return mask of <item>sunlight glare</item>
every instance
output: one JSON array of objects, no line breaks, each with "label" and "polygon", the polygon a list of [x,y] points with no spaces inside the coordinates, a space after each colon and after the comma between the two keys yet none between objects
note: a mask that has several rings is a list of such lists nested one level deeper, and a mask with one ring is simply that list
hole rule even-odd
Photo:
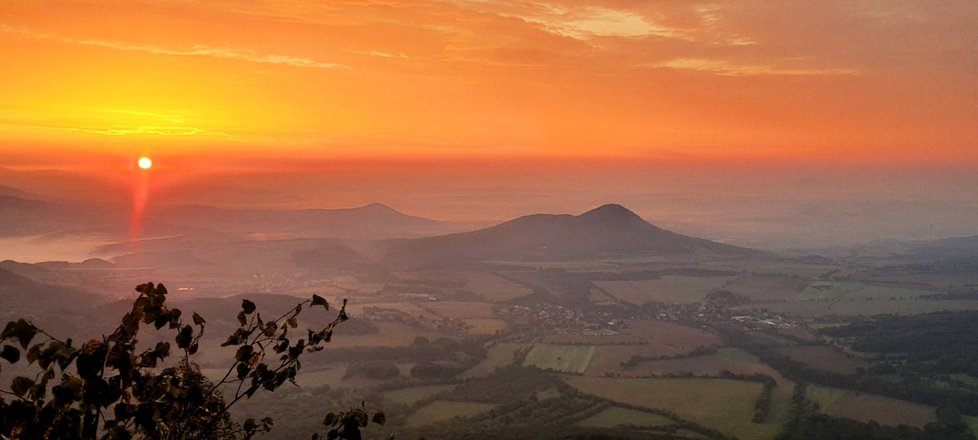
[{"label": "sunlight glare", "polygon": [[151,168],[153,164],[151,159],[147,157],[143,156],[145,157],[140,157],[137,162],[139,168],[144,169],[142,170],[147,170]]}]

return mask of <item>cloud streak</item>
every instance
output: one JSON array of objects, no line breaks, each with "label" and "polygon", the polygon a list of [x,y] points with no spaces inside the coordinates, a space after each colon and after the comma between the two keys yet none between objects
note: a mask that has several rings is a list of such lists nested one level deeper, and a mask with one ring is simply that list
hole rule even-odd
[{"label": "cloud streak", "polygon": [[861,73],[859,70],[846,68],[828,68],[824,69],[812,68],[788,68],[759,64],[740,64],[718,59],[690,58],[678,58],[652,65],[652,67],[703,72],[726,76],[801,76],[824,75],[857,75]]},{"label": "cloud streak", "polygon": [[304,68],[334,69],[351,70],[351,67],[343,64],[325,62],[306,57],[287,55],[262,53],[249,49],[195,45],[184,48],[169,48],[151,45],[134,44],[117,41],[94,39],[76,39],[11,27],[6,25],[0,25],[0,31],[36,39],[52,40],[72,44],[104,48],[123,51],[134,51],[157,55],[180,56],[196,56],[243,61],[257,63],[283,65]]}]

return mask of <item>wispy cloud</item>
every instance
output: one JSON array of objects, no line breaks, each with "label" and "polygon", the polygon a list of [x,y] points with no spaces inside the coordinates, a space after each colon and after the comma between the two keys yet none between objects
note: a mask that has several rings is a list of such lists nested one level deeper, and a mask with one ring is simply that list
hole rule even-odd
[{"label": "wispy cloud", "polygon": [[655,64],[651,67],[704,72],[727,76],[763,76],[767,75],[794,76],[835,75],[856,75],[862,72],[856,69],[846,68],[790,68],[759,64],[742,64],[724,60],[696,58],[679,58]]},{"label": "wispy cloud", "polygon": [[59,41],[66,43],[105,48],[124,51],[135,51],[158,55],[181,56],[201,56],[244,61],[258,63],[285,65],[306,68],[339,69],[351,69],[348,65],[324,62],[306,57],[287,55],[262,53],[249,49],[200,45],[195,45],[183,48],[170,48],[151,45],[135,44],[117,41],[94,39],[77,39],[11,27],[6,25],[0,25],[0,31],[7,33],[33,38]]},{"label": "wispy cloud", "polygon": [[409,58],[406,54],[402,53],[398,53],[396,54],[387,52],[379,51],[367,51],[349,50],[347,52],[359,55],[363,55],[375,57],[385,58],[392,59],[396,58],[401,59],[405,59]]},{"label": "wispy cloud", "polygon": [[515,12],[501,12],[500,15],[520,18],[526,22],[538,24],[548,32],[581,40],[587,40],[594,37],[635,37],[658,36],[673,38],[685,38],[680,30],[656,23],[641,15],[633,12],[592,6],[576,7],[569,7],[537,2],[534,7]]},{"label": "wispy cloud", "polygon": [[62,125],[51,123],[10,120],[0,120],[0,126],[11,127],[23,127],[36,129],[66,131],[115,136],[147,135],[168,136],[210,136],[230,139],[241,137],[230,133],[185,126],[146,126],[124,127],[106,127],[84,126]]}]

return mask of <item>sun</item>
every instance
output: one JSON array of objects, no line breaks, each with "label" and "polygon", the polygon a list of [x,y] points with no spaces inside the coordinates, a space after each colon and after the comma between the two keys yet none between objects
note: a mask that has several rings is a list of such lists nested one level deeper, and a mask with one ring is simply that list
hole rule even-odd
[{"label": "sun", "polygon": [[144,170],[148,170],[148,169],[152,168],[153,164],[152,160],[148,157],[143,156],[138,159],[137,163],[138,167]]}]

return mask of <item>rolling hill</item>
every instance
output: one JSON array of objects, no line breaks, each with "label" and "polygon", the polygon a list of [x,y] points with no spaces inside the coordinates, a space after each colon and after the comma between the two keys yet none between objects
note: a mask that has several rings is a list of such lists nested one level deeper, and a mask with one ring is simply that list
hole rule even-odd
[{"label": "rolling hill", "polygon": [[183,233],[192,230],[212,230],[227,234],[237,234],[259,239],[311,238],[374,239],[409,238],[440,234],[449,230],[445,223],[430,219],[407,215],[381,203],[373,203],[362,207],[339,209],[267,210],[255,209],[229,209],[198,205],[186,205],[162,209],[151,213],[152,223],[147,226],[147,232],[160,234]]},{"label": "rolling hill", "polygon": [[88,336],[92,323],[86,321],[86,316],[97,305],[106,301],[103,297],[74,288],[54,285],[38,282],[0,267],[0,324],[20,318],[25,318],[56,335],[75,334],[80,331]]},{"label": "rolling hill", "polygon": [[681,258],[708,258],[764,255],[762,252],[680,234],[659,228],[645,221],[633,212],[619,205],[607,204],[577,216],[539,214],[522,217],[482,230],[391,243],[386,255],[386,261],[392,264],[414,266],[449,265],[472,262],[498,260],[537,260],[548,261],[661,256]]}]

